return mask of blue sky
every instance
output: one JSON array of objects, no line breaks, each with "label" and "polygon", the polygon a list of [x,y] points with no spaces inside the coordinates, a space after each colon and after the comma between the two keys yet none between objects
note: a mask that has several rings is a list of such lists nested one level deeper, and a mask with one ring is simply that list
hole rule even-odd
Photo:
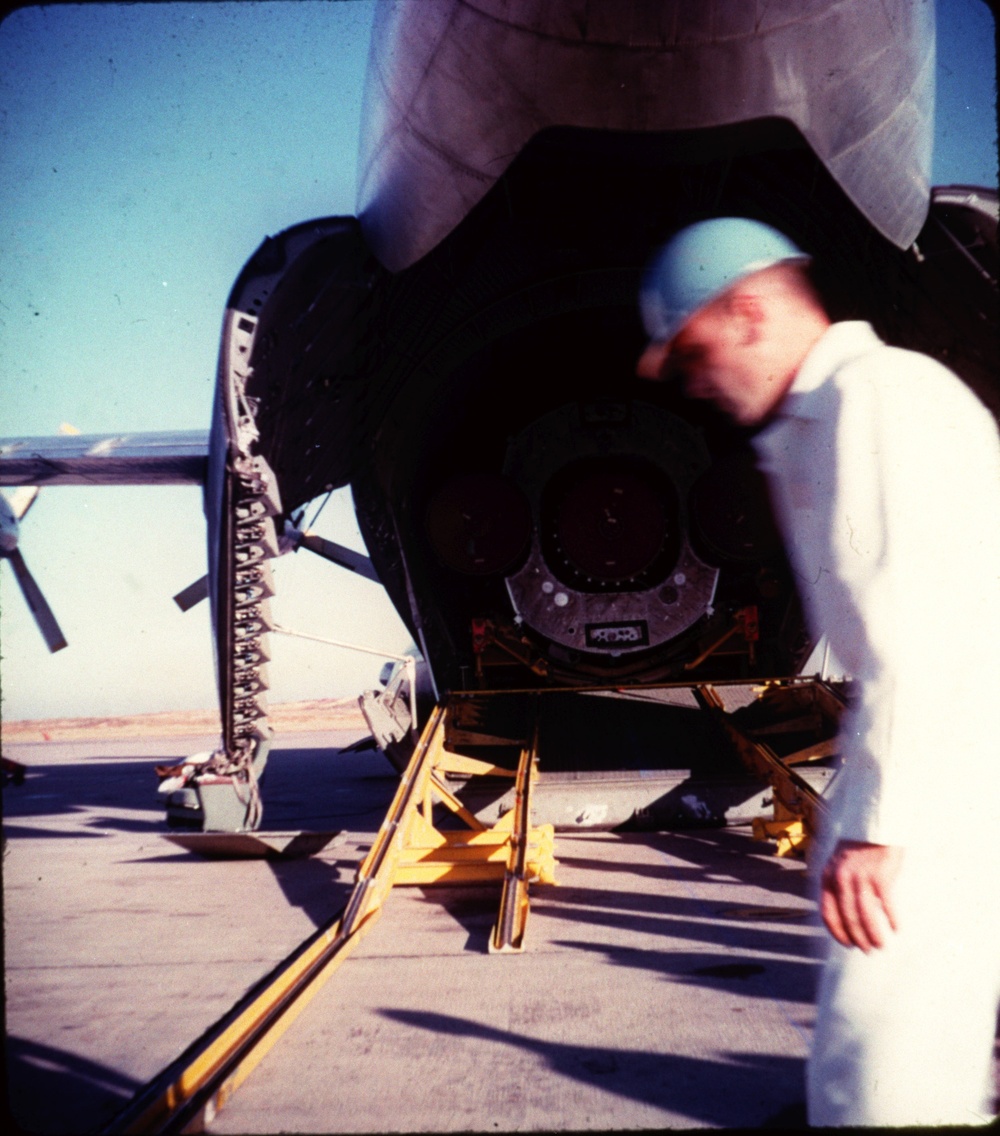
[{"label": "blue sky", "polygon": [[[64,421],[85,432],[205,428],[209,419],[223,306],[236,274],[264,236],[314,216],[353,212],[361,96],[373,0],[301,0],[292,2],[51,6],[19,10],[0,24],[0,436],[53,434]],[[3,717],[10,719],[209,707],[215,698],[207,604],[181,616],[169,597],[204,571],[204,525],[198,488],[67,488],[43,491],[22,532],[22,549],[70,641],[70,648],[50,657],[27,613],[8,566],[0,570],[0,674]],[[934,181],[997,184],[993,19],[982,0],[939,0],[938,102]],[[277,561],[275,615],[285,626],[398,652],[409,636],[378,587],[302,552]],[[273,701],[355,694],[375,679],[379,660],[275,636],[271,672]],[[362,549],[346,491],[323,512],[318,531]]]}]

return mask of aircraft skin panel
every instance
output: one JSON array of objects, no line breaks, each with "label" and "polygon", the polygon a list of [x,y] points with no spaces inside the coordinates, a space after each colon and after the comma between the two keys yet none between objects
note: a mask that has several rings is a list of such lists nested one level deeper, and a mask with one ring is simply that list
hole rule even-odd
[{"label": "aircraft skin panel", "polygon": [[395,273],[416,262],[444,239],[485,195],[532,136],[553,124],[619,131],[690,131],[777,116],[792,122],[841,187],[877,231],[900,248],[909,247],[923,225],[928,209],[934,90],[934,5],[906,0],[815,0],[777,4],[740,0],[651,4],[636,0],[601,6],[578,0],[557,4],[534,0],[511,5],[498,0],[403,0],[377,6],[365,98],[358,202],[365,238],[382,264]]},{"label": "aircraft skin panel", "polygon": [[[380,268],[361,239],[359,223],[352,217],[331,217],[305,223],[268,239],[244,270],[228,306],[255,326],[247,356],[234,360],[244,373],[243,386],[248,407],[252,407],[255,437],[249,438],[256,452],[266,456],[281,484],[282,501],[287,511],[349,480],[357,446],[370,429],[365,417],[367,403],[361,392],[369,380],[367,322]],[[254,306],[239,298],[245,293],[261,300]],[[230,411],[234,421],[246,411]]]},{"label": "aircraft skin panel", "polygon": [[209,437],[207,431],[185,431],[16,438],[0,439],[0,485],[88,485],[203,484],[205,480]]}]

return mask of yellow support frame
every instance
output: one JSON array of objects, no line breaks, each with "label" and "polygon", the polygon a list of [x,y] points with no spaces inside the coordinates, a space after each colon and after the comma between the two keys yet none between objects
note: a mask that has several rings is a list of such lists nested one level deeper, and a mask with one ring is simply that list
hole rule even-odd
[{"label": "yellow support frame", "polygon": [[[342,920],[343,934],[350,936],[378,913],[393,887],[504,882],[500,916],[493,936],[499,950],[521,950],[526,920],[529,882],[555,883],[554,833],[552,826],[530,827],[530,786],[537,777],[537,723],[530,743],[522,751],[517,772],[450,752],[444,746],[447,704],[437,705],[426,724],[379,833],[358,872],[356,883]],[[454,772],[515,777],[515,807],[490,828],[485,825],[459,801],[446,785],[444,775]],[[440,802],[465,824],[465,830],[442,831],[433,824],[434,801]]]},{"label": "yellow support frame", "polygon": [[[749,738],[731,720],[717,691],[710,684],[699,684],[692,688],[701,706],[712,714],[728,736],[744,765],[753,773],[770,780],[773,799],[773,820],[754,818],[752,824],[754,839],[775,841],[777,856],[804,856],[822,818],[827,811],[827,805],[807,781],[786,766],[785,762],[766,744]],[[802,760],[802,752],[791,756]]]}]

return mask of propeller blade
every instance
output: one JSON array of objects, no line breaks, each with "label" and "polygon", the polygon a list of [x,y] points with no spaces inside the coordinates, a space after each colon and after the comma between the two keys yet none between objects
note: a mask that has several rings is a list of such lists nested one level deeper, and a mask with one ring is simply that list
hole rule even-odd
[{"label": "propeller blade", "polygon": [[63,635],[54,615],[26,564],[19,550],[15,549],[9,555],[9,559],[29,608],[49,649],[53,653],[67,646],[67,641]]},{"label": "propeller blade", "polygon": [[307,531],[301,534],[299,545],[324,558],[340,565],[376,583],[381,583],[370,559],[364,555],[321,537],[314,533]]},{"label": "propeller blade", "polygon": [[39,486],[22,486],[15,490],[8,498],[10,506],[17,520],[21,522],[35,501],[40,491]]},{"label": "propeller blade", "polygon": [[175,595],[173,599],[183,613],[185,612],[209,597],[209,578],[206,574]]}]

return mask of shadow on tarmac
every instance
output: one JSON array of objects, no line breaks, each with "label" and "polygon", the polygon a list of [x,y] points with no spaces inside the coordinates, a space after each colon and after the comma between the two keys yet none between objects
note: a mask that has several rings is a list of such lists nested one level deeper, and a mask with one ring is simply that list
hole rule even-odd
[{"label": "shadow on tarmac", "polygon": [[[289,906],[300,908],[317,929],[326,924],[343,908],[352,890],[358,860],[353,858],[333,861],[326,859],[301,858],[292,860],[268,859],[264,861],[273,874]],[[125,862],[140,865],[186,862],[194,874],[200,866],[214,873],[220,860],[200,857],[172,846],[174,850],[159,856],[147,856]],[[191,886],[197,886],[197,875],[191,875]],[[230,862],[246,862],[246,858],[234,857]],[[36,833],[43,836],[54,835],[46,831]]]},{"label": "shadow on tarmac", "polygon": [[346,753],[336,749],[287,747],[272,750],[261,786],[264,809],[264,828],[275,831],[348,829],[353,832],[377,832],[399,784],[399,776],[381,752]]},{"label": "shadow on tarmac", "polygon": [[[743,883],[756,885],[770,892],[804,897],[809,894],[809,882],[804,873],[775,870],[773,846],[763,843],[751,847],[759,850],[756,855],[748,852],[746,832],[720,826],[674,830],[667,832],[619,833],[588,838],[596,844],[603,840],[620,846],[631,844],[657,848],[666,858],[662,864],[652,864],[647,861],[629,864],[617,859],[558,854],[559,863],[600,873],[629,873],[655,879],[683,879],[685,875],[702,880],[708,875],[729,876]],[[703,900],[707,909],[717,906]]]},{"label": "shadow on tarmac", "polygon": [[[4,822],[37,818],[79,818],[82,822],[72,835],[86,835],[88,829],[139,833],[168,831],[163,797],[157,793],[159,781],[154,772],[155,764],[177,764],[181,760],[174,753],[135,759],[88,757],[82,761],[29,765],[24,784],[3,786]],[[287,748],[272,751],[261,785],[265,811],[265,828],[273,830],[330,830],[347,827],[354,831],[377,831],[398,784],[398,776],[381,753],[341,754],[337,749]],[[46,837],[64,834],[55,829],[19,826],[15,835],[26,837]],[[139,813],[134,817],[121,816],[125,810]],[[116,815],[105,815],[103,810],[113,808]]]},{"label": "shadow on tarmac", "polygon": [[[139,1082],[107,1066],[50,1045],[8,1035],[6,1041],[6,1067],[8,1107],[17,1132],[34,1132],[58,1134],[75,1134],[85,1129],[80,1118],[86,1117],[85,1130],[92,1131],[106,1123],[140,1088]],[[30,1116],[30,1127],[19,1122],[21,1116]]]},{"label": "shadow on tarmac", "polygon": [[[29,766],[24,784],[17,786],[6,785],[3,790],[3,804],[5,823],[9,820],[91,813],[97,814],[87,818],[85,828],[97,827],[119,831],[149,831],[163,826],[163,805],[156,792],[158,782],[152,767],[160,761],[175,762],[177,757],[152,758],[137,760],[105,760],[90,758],[80,763],[37,764]],[[143,818],[104,817],[99,814],[106,808],[137,811],[150,814],[148,822]],[[56,835],[51,830],[30,829],[18,835],[45,836]]]},{"label": "shadow on tarmac", "polygon": [[[379,1015],[413,1028],[451,1037],[467,1037],[490,1041],[537,1055],[552,1072],[647,1105],[688,1117],[697,1122],[724,1127],[744,1126],[749,1112],[758,1111],[763,1119],[804,1097],[804,1059],[769,1055],[721,1052],[716,1060],[655,1053],[646,1050],[570,1045],[532,1038],[452,1015],[382,1008]],[[750,1101],[760,1102],[757,1109],[747,1108]]]},{"label": "shadow on tarmac", "polygon": [[3,834],[4,840],[30,838],[59,839],[69,838],[73,839],[84,838],[101,839],[106,833],[98,831],[82,831],[75,829],[57,830],[27,825],[10,824],[5,817],[3,825]]},{"label": "shadow on tarmac", "polygon": [[500,895],[500,887],[472,887],[420,888],[421,893],[427,901],[439,904],[466,932],[468,936],[463,950],[477,954],[487,954],[493,928],[497,918]]},{"label": "shadow on tarmac", "polygon": [[659,975],[662,980],[738,993],[743,998],[759,998],[769,1001],[777,999],[811,1005],[814,1001],[819,972],[819,960],[796,962],[783,959],[774,960],[757,956],[740,958],[726,955],[725,962],[720,962],[720,956],[690,951],[666,951],[608,947],[602,944],[572,940],[557,940],[553,945],[571,950],[603,955],[607,964],[647,970]]},{"label": "shadow on tarmac", "polygon": [[711,914],[705,912],[700,902],[673,896],[645,896],[640,899],[584,889],[567,887],[559,896],[539,895],[532,900],[532,913],[557,919],[573,925],[590,924],[628,931],[712,943],[733,950],[751,950],[810,958],[814,956],[813,936],[784,930],[764,928],[757,919],[751,924],[727,917],[727,910],[738,911],[740,905],[720,903]]},{"label": "shadow on tarmac", "polygon": [[353,889],[356,860],[334,862],[312,859],[291,861],[269,861],[269,865],[290,907],[301,908],[316,928],[325,925],[343,908]]},{"label": "shadow on tarmac", "polygon": [[[603,955],[611,965],[644,968],[665,980],[717,989],[738,989],[741,996],[813,1004],[826,940],[819,932],[815,908],[779,906],[784,897],[807,898],[811,886],[805,872],[784,870],[761,845],[761,856],[748,855],[746,835],[718,829],[714,832],[655,834],[642,841],[665,853],[663,865],[572,861],[588,869],[636,871],[643,876],[691,884],[701,896],[570,887],[538,893],[532,909],[575,925],[604,926],[690,942],[692,951],[631,948],[575,939],[555,940],[556,945]],[[746,919],[747,903],[705,897],[705,885],[730,882],[739,887],[754,886],[780,901],[751,905],[752,920]],[[710,955],[696,951],[699,943],[716,947]],[[773,906],[775,915],[769,920],[765,910]]]},{"label": "shadow on tarmac", "polygon": [[[753,974],[767,973],[766,990],[749,983],[741,992],[753,996],[811,1002],[814,996],[815,977],[820,961],[820,936],[761,926],[761,918],[755,915],[752,923],[738,917],[747,905],[719,902],[705,912],[700,902],[672,896],[631,897],[607,891],[562,885],[556,890],[535,891],[531,904],[532,917],[567,923],[567,927],[606,927],[615,934],[627,932],[691,941],[691,952],[618,946],[602,940],[550,939],[554,947],[604,954],[610,964],[650,969],[679,981],[696,981],[698,964],[708,967],[700,981],[716,988],[719,983],[705,979],[741,977],[724,973],[712,974],[713,964],[740,962],[754,967]],[[440,906],[467,932],[466,951],[485,953],[497,915],[500,889],[462,888],[421,889],[426,901]],[[727,955],[696,953],[698,944],[727,948]],[[800,925],[811,926],[812,913],[804,910]],[[752,953],[753,959],[738,959],[738,952]],[[780,975],[780,989],[775,989],[775,979]]]}]

